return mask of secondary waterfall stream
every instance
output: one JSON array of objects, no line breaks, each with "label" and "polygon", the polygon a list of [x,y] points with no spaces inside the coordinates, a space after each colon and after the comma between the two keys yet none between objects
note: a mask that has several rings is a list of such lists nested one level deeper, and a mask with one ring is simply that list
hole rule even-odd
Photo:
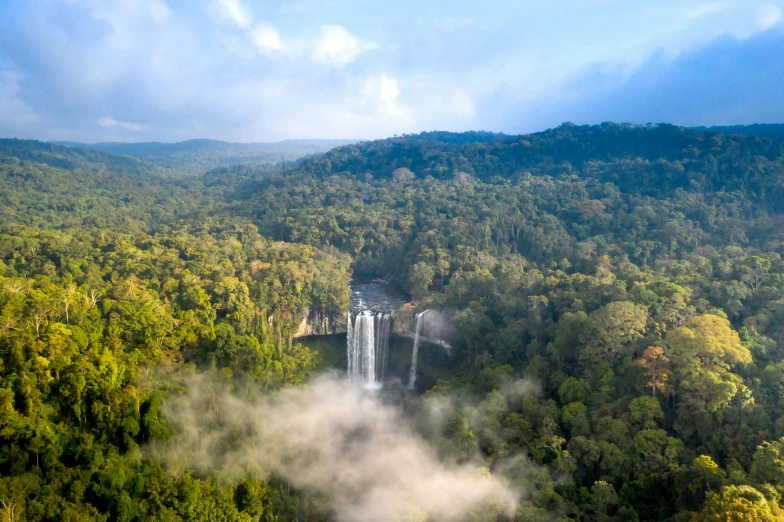
[{"label": "secondary waterfall stream", "polygon": [[417,361],[422,318],[429,310],[424,310],[424,311],[417,313],[415,319],[415,334],[412,355],[412,359],[408,385],[408,389],[414,389],[417,375]]}]

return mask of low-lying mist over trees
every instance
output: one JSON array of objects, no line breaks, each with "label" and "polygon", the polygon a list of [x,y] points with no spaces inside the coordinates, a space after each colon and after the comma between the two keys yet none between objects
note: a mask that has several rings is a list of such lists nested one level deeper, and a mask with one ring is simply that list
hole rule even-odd
[{"label": "low-lying mist over trees", "polygon": [[[166,416],[179,436],[174,438],[174,444],[158,449],[157,454],[177,465],[203,471],[213,469],[225,473],[233,471],[238,475],[255,472],[261,479],[274,474],[293,486],[326,498],[336,518],[347,522],[434,519],[448,521],[462,520],[478,513],[512,514],[520,492],[505,480],[491,476],[478,453],[460,464],[439,458],[436,448],[416,434],[396,406],[375,393],[370,393],[337,375],[319,376],[309,385],[287,388],[273,396],[250,395],[242,397],[226,393],[225,385],[199,375],[184,381],[185,393],[174,397],[164,405]],[[430,430],[444,430],[430,419]]]}]

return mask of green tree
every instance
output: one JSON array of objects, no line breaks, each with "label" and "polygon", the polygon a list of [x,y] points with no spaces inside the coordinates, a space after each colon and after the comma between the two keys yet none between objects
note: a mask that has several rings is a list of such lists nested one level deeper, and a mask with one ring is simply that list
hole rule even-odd
[{"label": "green tree", "polygon": [[427,294],[435,275],[435,271],[431,265],[421,260],[410,268],[408,280],[409,286],[413,295],[419,298],[423,297]]},{"label": "green tree", "polygon": [[596,481],[591,487],[591,500],[593,509],[599,520],[606,518],[607,510],[611,507],[617,505],[619,498],[613,486],[605,481]]},{"label": "green tree", "polygon": [[653,397],[637,397],[630,402],[629,407],[630,421],[634,424],[639,424],[644,429],[652,429],[656,428],[657,424],[664,416],[659,400]]},{"label": "green tree", "polygon": [[614,361],[619,355],[630,355],[635,341],[643,336],[648,319],[645,309],[630,302],[621,301],[610,303],[588,315],[583,336],[585,347],[581,353],[580,358],[586,364],[596,360]]},{"label": "green tree", "polygon": [[752,464],[750,471],[750,477],[754,484],[769,484],[776,487],[784,493],[784,438],[771,442],[763,442],[754,452]]},{"label": "green tree", "polygon": [[722,483],[726,475],[724,471],[718,466],[710,456],[701,455],[693,460],[691,467],[697,474],[700,480],[703,481],[704,486],[704,490],[712,491]]},{"label": "green tree", "polygon": [[692,317],[685,325],[669,333],[666,338],[667,352],[679,382],[679,390],[684,393],[687,403],[695,408],[706,408],[710,411],[719,411],[727,407],[731,399],[746,390],[741,378],[729,372],[734,365],[752,363],[752,357],[749,351],[741,342],[737,332],[732,329],[727,319],[711,314]]},{"label": "green tree", "polygon": [[772,522],[780,519],[765,497],[758,491],[750,486],[725,486],[719,493],[711,494],[702,510],[691,518],[692,522]]}]

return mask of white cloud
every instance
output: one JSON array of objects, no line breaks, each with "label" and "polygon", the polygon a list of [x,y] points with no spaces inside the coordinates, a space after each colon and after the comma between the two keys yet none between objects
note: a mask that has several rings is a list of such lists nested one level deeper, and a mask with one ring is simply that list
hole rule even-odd
[{"label": "white cloud", "polygon": [[445,17],[447,18],[437,19],[432,22],[436,27],[447,30],[454,30],[467,27],[473,24],[473,19],[469,17],[461,17],[457,18],[451,17]]},{"label": "white cloud", "polygon": [[675,18],[676,27],[683,29],[687,23],[698,21],[705,18],[720,12],[732,6],[726,2],[709,2],[690,6],[685,6],[682,11],[679,12]]},{"label": "white cloud", "polygon": [[111,128],[112,127],[118,127],[126,130],[137,131],[135,132],[146,130],[146,127],[137,123],[117,120],[110,116],[106,116],[96,121],[99,126]]},{"label": "white cloud", "polygon": [[385,75],[381,75],[380,80],[380,87],[379,92],[380,98],[385,107],[391,108],[395,106],[400,93],[400,91],[396,80]]},{"label": "white cloud", "polygon": [[[20,97],[22,93],[22,75],[20,74],[9,65],[0,62],[0,130],[9,133],[6,135],[17,135],[10,129],[15,128],[16,132],[27,129],[28,125],[32,124],[37,120],[34,110],[25,103]],[[7,125],[9,130],[4,130]]]},{"label": "white cloud", "polygon": [[[293,137],[310,138],[325,136],[340,138],[382,138],[397,134],[436,129],[453,130],[468,130],[476,127],[477,105],[472,88],[462,85],[458,78],[445,78],[433,73],[410,75],[402,75],[391,70],[384,73],[346,70],[336,71],[320,71],[311,67],[306,82],[296,76],[283,73],[261,79],[245,78],[217,97],[209,98],[222,121],[206,131],[210,133],[220,132],[223,139],[246,141],[250,139],[261,140],[273,140]],[[288,62],[284,68],[289,69],[295,62]]]},{"label": "white cloud", "polygon": [[353,62],[360,54],[376,47],[375,44],[362,41],[349,32],[345,27],[337,25],[322,25],[320,29],[320,34],[316,42],[313,57],[315,61],[329,65],[333,65],[341,67]]},{"label": "white cloud", "polygon": [[365,114],[369,115],[377,121],[385,121],[396,126],[411,124],[413,114],[408,108],[401,104],[400,97],[401,92],[398,80],[386,74],[370,75],[365,78],[360,96],[355,96],[356,103],[346,104],[345,109],[358,116]]},{"label": "white cloud", "polygon": [[[42,0],[38,2],[13,2],[7,16],[0,16],[0,134],[82,141],[113,139],[175,140],[203,136],[245,141],[305,137],[373,138],[428,129],[509,128],[511,120],[528,120],[527,111],[592,92],[594,87],[577,81],[592,70],[607,70],[607,87],[624,81],[654,54],[661,53],[669,60],[722,36],[749,38],[782,22],[781,0],[670,0],[620,9],[616,17],[605,20],[588,7],[578,10],[560,25],[550,7],[529,13],[518,7],[509,7],[488,20],[479,8],[459,12],[475,18],[434,17],[431,11],[414,8],[401,19],[373,20],[361,24],[343,4],[331,1],[330,16],[346,25],[312,25],[324,3],[302,0],[296,13],[292,4],[265,6],[265,18],[256,17],[256,3],[245,0],[201,0],[207,9],[189,9],[168,0]],[[57,3],[67,16],[50,17],[49,3]],[[483,37],[469,40],[461,33],[469,26]],[[512,35],[503,19],[519,18]],[[575,46],[574,41],[591,41],[591,46]]]},{"label": "white cloud", "polygon": [[258,50],[262,53],[278,52],[282,51],[284,47],[277,29],[272,25],[261,23],[255,27],[251,34],[252,39]]},{"label": "white cloud", "polygon": [[772,28],[780,24],[784,18],[784,14],[779,6],[772,4],[763,5],[759,10],[758,21],[759,28],[764,31]]},{"label": "white cloud", "polygon": [[246,6],[239,0],[216,0],[222,16],[234,22],[239,27],[245,29],[249,28],[252,24],[252,15]]},{"label": "white cloud", "polygon": [[147,6],[149,13],[152,18],[156,23],[161,24],[167,22],[173,15],[171,10],[166,3],[162,1],[152,0]]}]

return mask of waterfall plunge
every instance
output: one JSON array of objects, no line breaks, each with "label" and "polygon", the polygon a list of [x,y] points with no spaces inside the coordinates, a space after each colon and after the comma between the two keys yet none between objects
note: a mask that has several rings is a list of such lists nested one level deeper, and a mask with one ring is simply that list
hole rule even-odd
[{"label": "waterfall plunge", "polygon": [[375,327],[376,335],[376,377],[383,383],[386,379],[386,370],[388,353],[391,316],[389,313],[382,313],[380,312],[376,314],[376,323]]},{"label": "waterfall plunge", "polygon": [[419,342],[422,318],[429,310],[425,310],[416,314],[415,321],[415,335],[413,347],[411,368],[409,378],[408,389],[414,389],[417,375],[417,362]]},{"label": "waterfall plunge", "polygon": [[368,310],[357,313],[348,312],[347,345],[348,375],[351,380],[362,383],[365,387],[375,388],[385,379],[390,327],[390,313],[374,313]]}]

